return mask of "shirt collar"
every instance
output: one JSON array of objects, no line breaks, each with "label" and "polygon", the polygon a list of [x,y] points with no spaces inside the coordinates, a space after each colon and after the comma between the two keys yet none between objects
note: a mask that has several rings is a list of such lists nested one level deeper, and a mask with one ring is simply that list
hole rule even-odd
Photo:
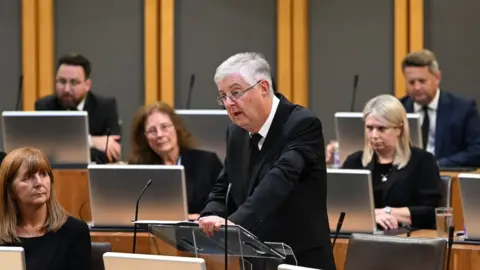
[{"label": "shirt collar", "polygon": [[[262,137],[262,138],[266,138],[267,135],[272,123],[280,101],[279,98],[274,95],[272,101],[272,105],[271,110],[267,119],[263,125],[258,132]],[[251,132],[250,135],[251,137]]]},{"label": "shirt collar", "polygon": [[79,111],[83,111],[87,95],[85,95],[85,96],[82,100],[77,106],[77,110]]},{"label": "shirt collar", "polygon": [[[431,110],[435,111],[438,109],[438,105],[440,93],[440,88],[439,90],[438,87],[435,95],[431,102],[428,104],[428,108]],[[415,102],[414,103],[414,110],[415,112],[419,112],[422,111],[423,106]]]}]

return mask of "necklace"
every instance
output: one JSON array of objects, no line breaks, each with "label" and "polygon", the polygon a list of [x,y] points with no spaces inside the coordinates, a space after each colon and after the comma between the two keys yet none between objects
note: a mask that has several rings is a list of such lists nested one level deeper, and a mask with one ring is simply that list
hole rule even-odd
[{"label": "necklace", "polygon": [[381,174],[381,180],[382,182],[386,182],[388,180],[388,176],[392,170],[394,168],[390,168],[390,170],[385,174]]}]

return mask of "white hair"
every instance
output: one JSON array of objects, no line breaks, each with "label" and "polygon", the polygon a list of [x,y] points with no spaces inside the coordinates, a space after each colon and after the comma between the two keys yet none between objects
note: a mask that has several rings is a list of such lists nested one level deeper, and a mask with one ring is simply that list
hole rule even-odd
[{"label": "white hair", "polygon": [[214,78],[215,84],[222,80],[226,77],[235,74],[240,74],[242,77],[248,84],[253,85],[260,80],[266,80],[269,84],[269,89],[271,94],[273,95],[273,91],[272,82],[270,71],[270,67],[268,63],[262,54],[253,52],[245,52],[236,54],[230,57],[218,66],[215,73]]}]

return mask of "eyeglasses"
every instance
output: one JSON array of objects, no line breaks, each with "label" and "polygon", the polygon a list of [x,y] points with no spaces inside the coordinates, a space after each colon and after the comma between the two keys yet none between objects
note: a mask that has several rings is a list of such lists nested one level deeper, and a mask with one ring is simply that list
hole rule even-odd
[{"label": "eyeglasses", "polygon": [[247,92],[252,89],[259,84],[262,80],[259,80],[253,85],[242,90],[235,90],[227,94],[219,95],[221,96],[217,97],[217,103],[221,106],[223,106],[227,99],[227,98],[231,98],[229,99],[234,102],[240,98]]},{"label": "eyeglasses", "polygon": [[174,126],[172,125],[174,124],[161,124],[161,125],[157,127],[152,127],[148,129],[145,133],[148,137],[157,137],[158,131],[159,130],[163,131],[161,132],[165,132],[169,131],[170,127]]},{"label": "eyeglasses", "polygon": [[78,86],[83,83],[84,82],[82,82],[78,80],[72,79],[73,80],[68,80],[64,78],[58,78],[60,79],[56,79],[56,83],[63,87],[64,87],[68,84],[70,84],[71,87],[74,88]]}]

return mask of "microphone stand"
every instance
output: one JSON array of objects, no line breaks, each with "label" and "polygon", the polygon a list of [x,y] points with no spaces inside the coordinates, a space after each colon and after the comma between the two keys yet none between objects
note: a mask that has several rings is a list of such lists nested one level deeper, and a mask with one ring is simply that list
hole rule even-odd
[{"label": "microphone stand", "polygon": [[224,262],[225,266],[225,270],[228,270],[228,223],[228,203],[229,195],[231,188],[231,183],[229,183],[226,194],[225,203],[225,223],[224,225],[225,229],[224,233],[225,245]]},{"label": "microphone stand", "polygon": [[[139,203],[143,195],[150,185],[151,185],[152,181],[150,178],[148,181],[141,192],[137,200],[135,210],[135,216],[134,220],[135,222],[138,221],[138,217]],[[134,223],[133,242],[132,253],[135,253],[136,247],[136,241],[137,225],[138,224]]]}]

